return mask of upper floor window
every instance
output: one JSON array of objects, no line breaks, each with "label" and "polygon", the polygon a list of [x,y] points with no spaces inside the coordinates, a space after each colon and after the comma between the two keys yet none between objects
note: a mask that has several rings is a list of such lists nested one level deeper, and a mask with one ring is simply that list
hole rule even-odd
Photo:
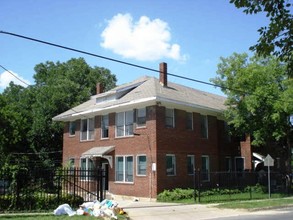
[{"label": "upper floor window", "polygon": [[208,119],[207,115],[200,115],[201,132],[201,136],[202,138],[206,138],[207,140],[208,136]]},{"label": "upper floor window", "polygon": [[171,154],[167,154],[166,157],[166,174],[169,176],[175,176],[176,174],[176,160],[175,155]]},{"label": "upper floor window", "polygon": [[146,155],[138,155],[137,158],[137,175],[141,176],[145,176],[146,175],[146,171],[147,159]]},{"label": "upper floor window", "polygon": [[101,137],[104,138],[108,138],[109,136],[109,116],[107,115],[102,115],[101,118]]},{"label": "upper floor window", "polygon": [[126,136],[133,135],[133,110],[124,112],[116,113],[116,137]]},{"label": "upper floor window", "polygon": [[138,127],[142,127],[146,125],[146,108],[140,108],[142,109],[137,109],[136,114],[137,112],[136,117],[136,122]]},{"label": "upper floor window", "polygon": [[165,111],[165,126],[170,128],[174,128],[175,127],[174,124],[175,126],[174,117],[174,109],[166,108]]},{"label": "upper floor window", "polygon": [[76,126],[76,122],[74,121],[70,121],[69,124],[69,136],[75,136]]},{"label": "upper floor window", "polygon": [[193,116],[192,112],[186,112],[186,128],[189,130],[193,130]]},{"label": "upper floor window", "polygon": [[187,155],[187,171],[189,175],[190,175],[194,174],[195,162],[195,156],[193,155]]},{"label": "upper floor window", "polygon": [[82,119],[81,122],[81,134],[80,139],[83,140],[93,140],[94,138],[94,118],[89,118],[87,119]]}]

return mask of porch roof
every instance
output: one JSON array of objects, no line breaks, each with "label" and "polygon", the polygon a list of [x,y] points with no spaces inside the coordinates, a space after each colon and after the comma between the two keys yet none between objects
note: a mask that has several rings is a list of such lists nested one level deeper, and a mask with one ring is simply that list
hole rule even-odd
[{"label": "porch roof", "polygon": [[115,146],[100,146],[98,147],[94,147],[82,153],[82,156],[85,157],[102,157],[108,153],[114,150]]}]

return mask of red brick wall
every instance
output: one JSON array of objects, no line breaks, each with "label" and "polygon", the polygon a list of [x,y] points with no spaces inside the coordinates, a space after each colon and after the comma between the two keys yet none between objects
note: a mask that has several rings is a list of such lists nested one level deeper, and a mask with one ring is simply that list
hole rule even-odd
[{"label": "red brick wall", "polygon": [[[224,145],[220,138],[221,124],[219,120],[213,116],[208,116],[208,135],[208,139],[201,138],[200,131],[200,114],[193,112],[193,130],[186,130],[186,112],[181,110],[175,109],[175,128],[165,128],[165,107],[159,106],[152,106],[147,108],[147,120],[146,127],[142,128],[135,128],[134,132],[140,135],[135,135],[131,137],[125,137],[115,138],[115,113],[109,114],[109,138],[100,140],[101,128],[100,129],[101,119],[100,115],[95,117],[95,141],[90,141],[80,142],[80,137],[79,133],[80,121],[77,122],[75,137],[69,137],[68,132],[68,123],[65,128],[64,135],[63,162],[66,163],[68,159],[74,157],[76,160],[76,166],[79,166],[79,159],[81,154],[92,147],[103,146],[115,146],[115,151],[112,152],[113,158],[113,168],[109,168],[109,189],[111,193],[119,195],[124,195],[140,197],[150,197],[155,198],[157,194],[164,190],[179,187],[193,187],[193,177],[187,174],[187,155],[195,155],[195,165],[197,169],[201,169],[201,155],[208,155],[210,160],[210,171],[218,171],[220,168],[220,160],[219,156],[224,156],[225,154],[221,153],[221,149],[225,149]],[[115,182],[115,156],[133,155],[134,163],[134,183],[119,183]],[[136,156],[139,154],[147,154],[147,176],[136,176]],[[166,154],[176,154],[176,176],[166,176]],[[152,171],[152,163],[156,163],[156,172]]]},{"label": "red brick wall", "polygon": [[241,156],[244,157],[244,167],[245,165],[244,169],[247,170],[252,170],[252,156],[250,140],[250,136],[248,135],[246,135],[244,141],[241,141],[240,145],[241,149]]},{"label": "red brick wall", "polygon": [[[152,197],[156,197],[156,177],[155,173],[151,171],[151,165],[156,159],[155,147],[156,143],[155,139],[156,135],[155,130],[155,117],[156,115],[154,106],[147,108],[147,122],[146,127],[134,129],[134,132],[140,136],[136,135],[129,137],[123,137],[115,138],[115,113],[109,114],[109,139],[101,139],[101,116],[95,116],[95,141],[86,141],[80,142],[80,132],[79,134],[80,121],[77,120],[76,135],[72,137],[69,137],[68,130],[68,122],[65,127],[64,136],[63,159],[64,165],[71,158],[75,158],[76,163],[75,164],[78,168],[79,164],[80,155],[87,150],[93,147],[102,146],[115,146],[115,155],[113,153],[113,168],[109,168],[109,186],[111,193],[124,195],[144,197],[149,197],[152,193]],[[134,164],[134,183],[115,183],[115,156],[120,156],[129,155],[133,156]],[[143,154],[147,155],[147,176],[136,176],[136,155]]]},{"label": "red brick wall", "polygon": [[[169,189],[177,187],[193,187],[193,177],[188,175],[187,174],[187,155],[195,155],[195,163],[196,168],[201,168],[201,155],[208,155],[210,160],[210,171],[214,171],[218,170],[219,159],[218,156],[218,143],[217,118],[208,115],[208,131],[209,135],[208,139],[201,138],[200,131],[200,114],[196,113],[193,114],[194,118],[193,122],[194,124],[194,130],[186,130],[186,115],[185,111],[175,110],[176,119],[175,124],[175,128],[165,128],[165,107],[157,107],[157,142],[158,162],[157,160],[158,167],[157,171],[158,181],[158,193],[162,192],[165,189]],[[166,176],[166,154],[176,154],[176,176]]]}]

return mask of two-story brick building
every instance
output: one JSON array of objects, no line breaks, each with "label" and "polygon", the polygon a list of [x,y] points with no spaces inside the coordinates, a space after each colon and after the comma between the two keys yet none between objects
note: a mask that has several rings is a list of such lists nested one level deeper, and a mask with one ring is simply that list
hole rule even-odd
[{"label": "two-story brick building", "polygon": [[102,86],[97,84],[97,94],[92,96],[90,100],[53,118],[53,120],[65,122],[63,154],[63,164],[70,164],[76,167],[89,168],[96,166],[101,166],[109,172],[109,192],[113,194],[140,197],[156,198],[157,194],[164,190],[179,187],[193,187],[193,169],[200,169],[203,174],[203,180],[209,182],[209,172],[214,171],[237,170],[251,169],[251,153],[249,140],[245,142],[236,141],[227,135],[227,127],[223,119],[225,97],[212,94],[167,81],[167,63],[160,63],[160,78],[144,76],[134,81],[117,87],[107,92],[101,90]]}]

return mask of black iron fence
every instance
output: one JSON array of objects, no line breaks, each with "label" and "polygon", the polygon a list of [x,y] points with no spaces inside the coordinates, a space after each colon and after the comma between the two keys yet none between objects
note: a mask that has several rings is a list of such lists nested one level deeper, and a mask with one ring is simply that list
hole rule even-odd
[{"label": "black iron fence", "polygon": [[287,196],[291,194],[291,180],[289,176],[278,172],[271,172],[269,176],[267,172],[221,172],[211,172],[207,173],[194,170],[194,197],[195,201],[200,202],[215,202],[237,200],[262,199],[263,198],[280,197]]},{"label": "black iron fence", "polygon": [[98,169],[84,170],[86,169],[69,169],[65,168],[59,169],[41,169],[37,168],[33,169],[20,168],[20,169],[3,172],[0,172],[0,211],[15,210],[49,210],[55,208],[59,205],[64,203],[68,203],[73,206],[78,206],[83,202],[97,200],[102,201],[105,197],[105,193],[108,186],[108,177],[104,170]]}]

